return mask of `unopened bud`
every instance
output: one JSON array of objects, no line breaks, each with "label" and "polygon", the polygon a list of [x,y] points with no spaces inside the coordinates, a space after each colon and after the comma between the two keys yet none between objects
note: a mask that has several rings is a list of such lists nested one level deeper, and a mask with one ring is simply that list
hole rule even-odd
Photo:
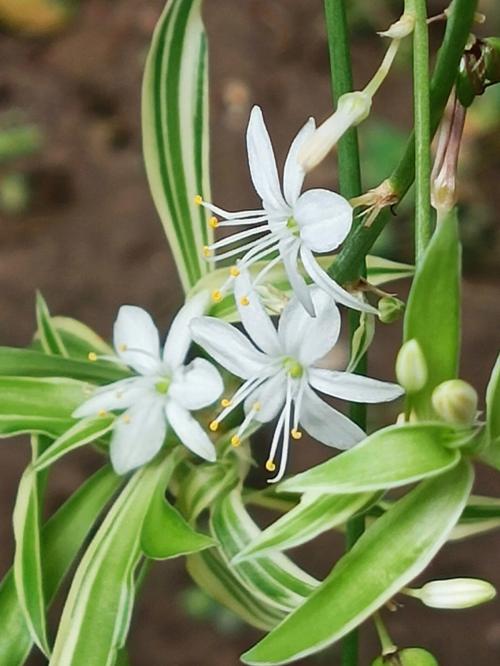
[{"label": "unopened bud", "polygon": [[455,578],[457,579],[438,580],[429,582],[419,589],[407,589],[403,592],[409,596],[417,598],[428,607],[444,609],[463,609],[479,605],[487,602],[493,599],[496,595],[496,589],[488,582],[483,580],[470,578]]},{"label": "unopened bud", "polygon": [[399,299],[393,296],[387,296],[381,298],[378,303],[379,320],[384,323],[391,323],[399,319],[403,313],[405,308],[405,303]]},{"label": "unopened bud", "polygon": [[437,386],[432,395],[432,405],[439,416],[447,423],[461,425],[471,425],[476,417],[478,402],[478,396],[476,390],[468,383],[459,379],[449,380]]},{"label": "unopened bud", "polygon": [[336,111],[321,125],[315,131],[302,147],[298,156],[298,160],[305,172],[309,172],[322,161],[347,130],[363,121],[368,116],[371,106],[371,96],[364,92],[356,91],[342,95],[339,99]]},{"label": "unopened bud", "polygon": [[397,356],[395,372],[399,383],[409,394],[418,392],[425,386],[428,376],[427,364],[420,346],[416,339],[412,339],[403,344]]},{"label": "unopened bud", "polygon": [[399,20],[394,23],[385,31],[377,33],[381,36],[393,39],[401,39],[409,35],[413,32],[415,25],[415,18],[414,14],[408,13],[404,13]]},{"label": "unopened bud", "polygon": [[438,666],[438,662],[430,653],[423,649],[419,648],[407,648],[390,655],[382,656],[377,659],[373,662],[372,666]]}]

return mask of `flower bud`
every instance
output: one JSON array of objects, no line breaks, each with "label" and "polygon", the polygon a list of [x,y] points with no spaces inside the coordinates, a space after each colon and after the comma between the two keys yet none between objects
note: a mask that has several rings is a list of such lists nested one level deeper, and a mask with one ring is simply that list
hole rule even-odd
[{"label": "flower bud", "polygon": [[459,379],[455,379],[444,382],[435,388],[432,395],[432,405],[439,416],[447,423],[467,426],[472,424],[476,416],[478,403],[478,396],[476,390],[468,383]]},{"label": "flower bud", "polygon": [[432,581],[426,584],[421,589],[409,589],[404,592],[408,595],[419,599],[428,607],[444,609],[462,609],[476,606],[491,600],[496,596],[496,589],[488,582],[480,579],[464,578],[455,578],[457,579],[440,580]]},{"label": "flower bud", "polygon": [[396,376],[400,385],[410,394],[420,391],[426,384],[428,377],[427,365],[423,353],[419,344],[416,339],[412,339],[403,344],[398,354],[396,362]]},{"label": "flower bud", "polygon": [[387,324],[398,320],[404,312],[405,306],[404,302],[397,298],[392,296],[381,297],[378,303],[378,312],[380,321]]},{"label": "flower bud", "polygon": [[395,654],[380,657],[373,662],[372,666],[438,666],[438,663],[432,654],[421,648],[407,648],[394,653]]}]

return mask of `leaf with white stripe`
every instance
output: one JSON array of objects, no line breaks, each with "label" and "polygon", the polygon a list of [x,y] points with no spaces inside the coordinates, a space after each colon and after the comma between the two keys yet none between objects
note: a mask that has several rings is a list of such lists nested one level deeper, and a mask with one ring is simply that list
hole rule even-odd
[{"label": "leaf with white stripe", "polygon": [[42,348],[44,352],[50,355],[55,355],[67,357],[68,353],[56,327],[54,325],[46,302],[41,293],[37,291],[36,303],[37,332],[39,336]]}]

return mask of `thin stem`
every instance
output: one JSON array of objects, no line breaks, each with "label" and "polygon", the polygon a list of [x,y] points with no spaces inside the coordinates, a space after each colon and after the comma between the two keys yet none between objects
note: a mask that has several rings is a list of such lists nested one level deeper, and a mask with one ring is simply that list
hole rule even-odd
[{"label": "thin stem", "polygon": [[416,150],[415,155],[415,185],[416,197],[415,220],[415,254],[417,262],[423,255],[431,237],[431,208],[430,185],[431,161],[430,102],[429,51],[426,0],[415,0],[414,4],[415,12],[415,23],[413,47],[414,95],[415,141]]},{"label": "thin stem", "polygon": [[393,653],[397,651],[397,647],[392,640],[385,625],[379,612],[374,614],[373,619],[381,645],[382,651],[382,655],[385,656]]},{"label": "thin stem", "polygon": [[[344,0],[325,0],[325,11],[330,58],[334,103],[344,94],[353,90],[353,83],[348,30]],[[357,131],[352,127],[340,140],[338,146],[339,174],[339,188],[342,195],[347,198],[358,196],[361,192],[361,177]],[[354,630],[342,641],[341,666],[358,666],[358,631]],[[364,519],[356,518],[348,522],[346,529],[346,551],[353,546],[364,531]],[[362,428],[366,425],[366,406],[357,404],[350,407],[350,415]],[[359,323],[359,313],[350,312],[349,319],[351,338]],[[358,275],[365,275],[366,269],[364,256],[359,256],[356,268]],[[358,364],[358,372],[366,371],[366,356]]]},{"label": "thin stem", "polygon": [[[467,39],[473,23],[478,0],[454,0],[448,19],[443,42],[438,54],[431,84],[431,133],[435,132],[441,119],[447,101],[455,81],[458,67]],[[336,260],[329,269],[329,273],[337,282],[344,283],[355,281],[359,276],[359,261],[366,256],[390,218],[390,212],[386,210],[382,212],[369,228],[358,224],[351,232]],[[413,134],[409,140],[403,157],[390,177],[390,183],[395,194],[400,199],[405,195],[414,180],[415,146]]]}]

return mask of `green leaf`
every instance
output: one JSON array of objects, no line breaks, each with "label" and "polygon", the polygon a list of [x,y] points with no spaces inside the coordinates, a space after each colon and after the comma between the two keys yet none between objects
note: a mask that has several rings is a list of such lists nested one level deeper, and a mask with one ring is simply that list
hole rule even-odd
[{"label": "green leaf", "polygon": [[[99,355],[114,355],[114,350],[105,341],[88,326],[74,319],[61,316],[51,317],[51,323],[62,342],[70,357],[82,360],[88,360],[88,356],[89,352],[93,352]],[[34,339],[34,347],[42,348],[41,339],[38,331]]]},{"label": "green leaf", "polygon": [[486,392],[486,411],[487,421],[486,425],[487,441],[487,448],[480,456],[489,464],[500,470],[500,355],[499,355],[494,366]]},{"label": "green leaf", "polygon": [[60,336],[52,321],[46,302],[41,293],[37,291],[36,302],[36,314],[38,333],[43,351],[47,354],[52,355],[67,357],[68,353]]},{"label": "green leaf", "polygon": [[6,376],[53,377],[67,377],[99,384],[107,384],[132,375],[126,367],[104,362],[97,361],[93,362],[72,360],[61,357],[47,355],[38,351],[8,347],[0,347],[0,377]]},{"label": "green leaf", "polygon": [[302,570],[284,555],[280,553],[275,553],[249,561],[237,563],[230,561],[259,536],[261,531],[248,514],[241,499],[240,489],[236,488],[215,503],[211,516],[210,524],[212,533],[219,543],[219,551],[225,561],[232,564],[233,573],[255,598],[259,598],[270,607],[287,612],[298,606],[312,591],[319,582]]},{"label": "green leaf", "polygon": [[[380,285],[400,279],[413,276],[414,270],[413,266],[396,262],[379,257],[368,255],[366,259],[367,265],[367,280],[373,285]],[[266,295],[270,296],[273,301],[274,291],[269,292],[269,284],[274,289],[278,289],[278,296],[282,291],[281,298],[292,296],[292,291],[283,265],[279,264],[267,273],[265,281],[258,291],[267,307]],[[228,267],[217,269],[200,279],[192,290],[192,295],[203,290],[213,291],[219,288],[228,278]],[[228,294],[222,301],[212,304],[209,314],[228,321],[236,321],[240,318],[232,295]],[[326,271],[335,259],[335,255],[323,255],[316,258],[318,262]],[[251,275],[255,277],[267,264],[263,261],[254,263],[249,269]]]},{"label": "green leaf", "polygon": [[119,649],[123,647],[128,630],[135,594],[134,573],[141,558],[140,539],[142,525],[152,496],[158,483],[170,474],[175,460],[162,454],[154,461],[136,472],[119,495],[87,549],[75,574],[64,608],[55,642],[51,663],[75,666],[87,666],[91,664],[112,664]]},{"label": "green leaf", "polygon": [[165,496],[165,484],[158,484],[146,514],[141,534],[141,547],[144,554],[149,558],[162,560],[199,551],[214,545],[214,540],[208,536],[194,531],[176,509],[172,507]]},{"label": "green leaf", "polygon": [[169,242],[182,284],[185,292],[210,270],[210,264],[202,257],[202,247],[212,242],[212,232],[207,225],[207,217],[204,209],[194,203],[196,194],[210,200],[210,189],[208,177],[208,98],[206,37],[201,17],[201,0],[169,0],[156,27],[146,65],[143,82],[142,109],[143,150],[150,189]]},{"label": "green leaf", "polygon": [[342,557],[329,575],[310,597],[267,636],[241,658],[246,664],[281,664],[310,655],[337,641],[369,617],[419,574],[430,562],[445,542],[465,506],[473,481],[472,467],[463,460],[460,465],[437,478],[426,480],[400,500],[368,529],[351,550]]},{"label": "green leaf", "polygon": [[268,552],[277,550],[282,551],[299,545],[309,541],[324,532],[344,523],[355,514],[361,511],[379,495],[371,493],[362,493],[349,495],[325,495],[307,494],[303,496],[298,506],[285,514],[267,528],[242,551],[233,562],[260,556]]},{"label": "green leaf", "polygon": [[286,613],[268,604],[255,596],[241,583],[215,549],[210,549],[187,557],[187,568],[188,572],[197,585],[214,599],[237,615],[250,625],[263,630],[269,630],[285,617]]},{"label": "green leaf", "polygon": [[227,466],[218,462],[214,464],[199,464],[193,467],[179,489],[177,500],[177,506],[179,510],[190,522],[194,522],[205,509],[209,508],[219,495],[226,489],[235,485],[238,479],[235,465]]},{"label": "green leaf", "polygon": [[114,416],[105,416],[96,418],[84,419],[78,422],[59,437],[53,443],[36,461],[33,466],[35,471],[39,471],[46,468],[71,451],[82,446],[97,440],[106,435],[112,429],[114,422]]},{"label": "green leaf", "polygon": [[438,423],[421,423],[419,424],[393,425],[378,431],[368,437],[355,447],[282,483],[279,488],[286,492],[313,492],[319,494],[337,494],[365,492],[402,486],[424,478],[441,474],[455,466],[460,461],[460,453],[455,449],[450,448],[456,438],[460,439],[464,437],[452,427]]},{"label": "green leaf", "polygon": [[372,342],[375,334],[375,317],[365,312],[362,312],[359,318],[359,324],[353,334],[351,341],[351,351],[349,363],[346,372],[354,372],[356,369],[359,363],[366,353]]},{"label": "green leaf", "polygon": [[[44,592],[46,603],[51,603],[66,573],[79,550],[82,543],[97,517],[122,480],[107,466],[100,470],[82,485],[77,492],[70,497],[47,522],[42,529],[42,557]],[[21,666],[25,661],[32,647],[32,641],[16,591],[12,569],[4,578],[0,586],[0,616],[2,620],[2,630],[0,634],[0,663],[10,666]]]},{"label": "green leaf", "polygon": [[434,388],[443,382],[457,377],[460,348],[460,292],[461,270],[461,250],[459,242],[456,212],[452,212],[441,224],[435,233],[416,272],[408,300],[404,326],[404,340],[417,339],[427,363],[428,378],[424,387],[409,399],[411,405],[420,419],[433,419],[434,413],[431,402],[431,396]]},{"label": "green leaf", "polygon": [[87,396],[89,385],[75,380],[58,378],[0,377],[0,436],[33,432],[41,433],[56,437],[71,427],[74,422],[71,415],[76,408]]}]

